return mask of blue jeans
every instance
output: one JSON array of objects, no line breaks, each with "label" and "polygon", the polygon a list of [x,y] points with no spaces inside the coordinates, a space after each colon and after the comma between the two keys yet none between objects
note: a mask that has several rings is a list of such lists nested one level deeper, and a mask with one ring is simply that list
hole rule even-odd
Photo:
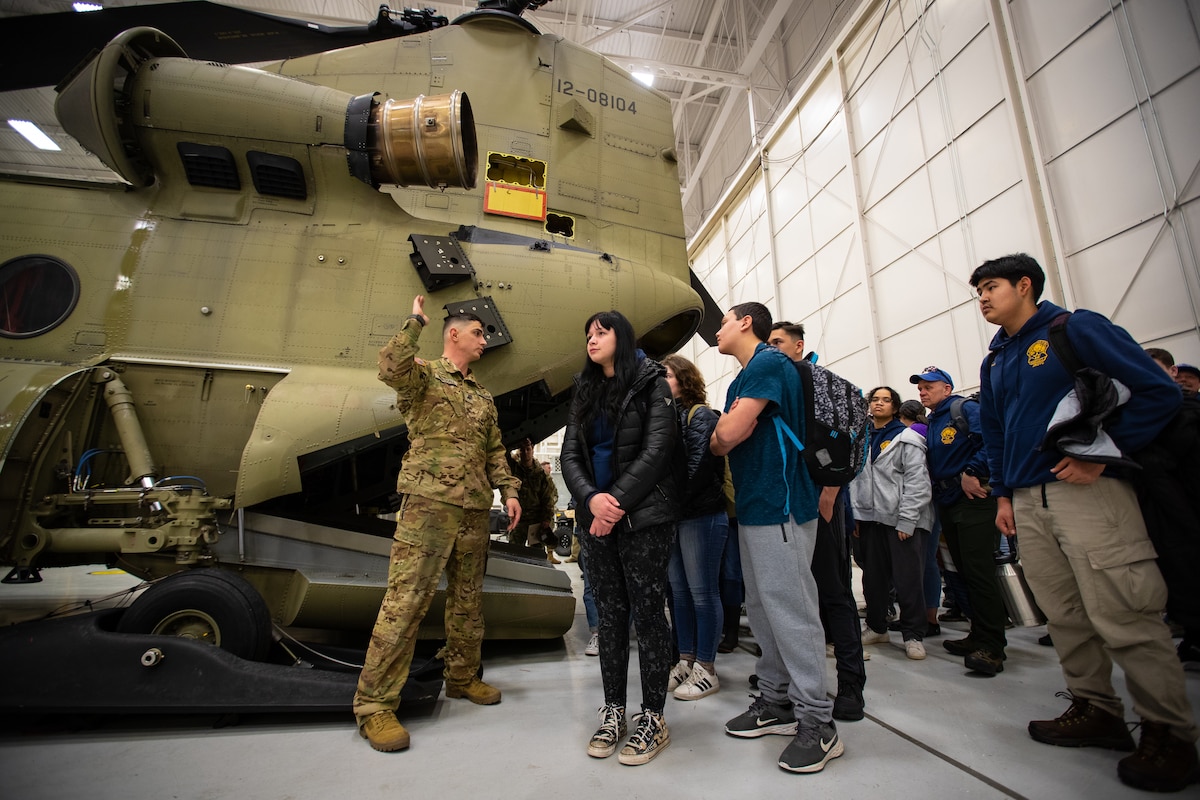
[{"label": "blue jeans", "polygon": [[668,565],[668,575],[673,597],[676,641],[680,655],[692,655],[700,662],[713,663],[723,624],[723,611],[719,591],[720,564],[728,533],[728,519],[723,511],[711,515],[680,521]]},{"label": "blue jeans", "polygon": [[[598,613],[586,567],[586,555],[581,546],[578,559],[583,581],[583,588],[582,599],[585,609],[585,613],[589,631],[593,633],[597,631],[599,623]],[[576,529],[576,536],[579,537],[579,529]]]}]

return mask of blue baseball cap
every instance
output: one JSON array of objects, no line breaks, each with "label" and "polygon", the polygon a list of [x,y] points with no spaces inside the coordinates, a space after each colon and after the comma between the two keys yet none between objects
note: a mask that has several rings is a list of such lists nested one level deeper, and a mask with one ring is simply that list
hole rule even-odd
[{"label": "blue baseball cap", "polygon": [[916,374],[910,376],[910,383],[915,384],[922,380],[929,381],[943,381],[953,388],[954,383],[949,373],[935,366],[928,366],[923,369],[922,373]]},{"label": "blue baseball cap", "polygon": [[1177,363],[1176,368],[1177,372],[1186,372],[1194,375],[1200,379],[1200,368],[1191,364],[1181,363]]}]

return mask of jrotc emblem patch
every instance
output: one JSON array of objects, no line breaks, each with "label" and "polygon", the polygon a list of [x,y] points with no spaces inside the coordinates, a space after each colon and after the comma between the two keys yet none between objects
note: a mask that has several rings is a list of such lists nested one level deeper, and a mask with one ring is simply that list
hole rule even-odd
[{"label": "jrotc emblem patch", "polygon": [[1030,345],[1026,352],[1028,364],[1032,367],[1038,367],[1044,364],[1048,358],[1049,344],[1047,340],[1041,339]]},{"label": "jrotc emblem patch", "polygon": [[956,437],[957,429],[952,426],[948,426],[941,431],[941,440],[944,445],[949,445],[953,443]]}]

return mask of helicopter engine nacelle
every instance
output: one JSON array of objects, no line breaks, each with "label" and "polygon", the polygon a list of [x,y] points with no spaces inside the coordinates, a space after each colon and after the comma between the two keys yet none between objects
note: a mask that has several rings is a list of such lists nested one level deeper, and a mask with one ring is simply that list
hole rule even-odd
[{"label": "helicopter engine nacelle", "polygon": [[[163,165],[170,154],[154,147],[173,132],[185,133],[188,141],[179,145],[178,156],[186,165],[199,164],[216,182],[236,167],[222,165],[222,141],[249,141],[269,151],[271,142],[289,146],[345,148],[350,175],[374,187],[384,184],[474,188],[478,161],[474,122],[468,98],[461,92],[405,100],[383,99],[374,94],[360,96],[255,69],[187,59],[178,44],[158,30],[142,27],[122,33],[60,85],[55,111],[65,130],[127,182],[142,188],[164,178]],[[286,179],[286,159],[272,163],[273,152],[250,151],[267,160],[266,174],[273,169]]]}]

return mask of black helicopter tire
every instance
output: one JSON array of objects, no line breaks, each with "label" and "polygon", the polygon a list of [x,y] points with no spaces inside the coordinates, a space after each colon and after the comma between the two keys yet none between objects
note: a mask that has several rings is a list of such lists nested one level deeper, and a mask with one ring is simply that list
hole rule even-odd
[{"label": "black helicopter tire", "polygon": [[186,637],[210,643],[244,659],[261,662],[266,658],[271,642],[272,625],[268,608],[262,596],[243,578],[218,568],[189,570],[169,576],[149,587],[120,618],[116,629],[123,633],[154,634]]}]

